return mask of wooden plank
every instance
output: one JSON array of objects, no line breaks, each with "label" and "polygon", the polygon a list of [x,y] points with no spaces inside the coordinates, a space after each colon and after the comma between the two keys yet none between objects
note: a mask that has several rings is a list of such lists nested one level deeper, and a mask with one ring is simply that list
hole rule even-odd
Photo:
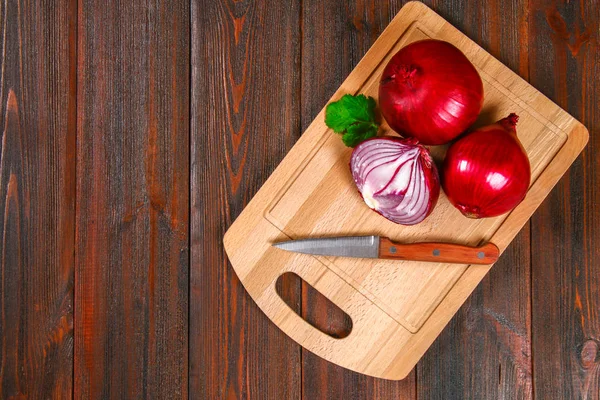
[{"label": "wooden plank", "polygon": [[[532,398],[530,306],[530,276],[529,239],[530,231],[528,223],[503,254],[500,259],[441,334],[419,364],[417,374],[419,378],[418,393],[419,398],[444,398],[517,399]],[[513,0],[508,2],[492,1],[484,3],[475,3],[463,1],[456,3],[434,2],[435,10],[452,22],[502,62],[526,79],[528,75],[527,50],[527,10],[523,1]]]},{"label": "wooden plank", "polygon": [[[263,398],[284,399],[300,397],[300,348],[268,320],[248,295],[228,263],[221,243],[224,232],[292,146],[300,134],[300,41],[300,1],[278,2],[263,0],[193,0],[192,5],[192,124],[191,132],[192,165],[190,343],[190,391],[195,397],[206,399],[231,398]],[[300,299],[299,285],[290,286],[288,281],[284,288],[290,297]]]},{"label": "wooden plank", "polygon": [[76,70],[76,1],[60,0],[55,2],[4,1],[0,5],[1,53],[0,100],[0,329],[0,398],[70,398],[72,393],[73,331],[73,263],[75,206]]},{"label": "wooden plank", "polygon": [[534,389],[537,399],[600,399],[600,275],[598,269],[600,230],[600,215],[597,210],[600,199],[600,164],[596,155],[600,149],[599,127],[600,123],[600,83],[597,76],[600,63],[597,38],[600,9],[597,1],[558,3],[553,1],[530,0],[530,81],[590,128],[590,141],[586,150],[540,208],[532,220],[533,335]]},{"label": "wooden plank", "polygon": [[[306,130],[316,116],[402,6],[402,1],[362,1],[348,0],[330,1],[304,0],[302,19],[302,131]],[[302,354],[303,373],[302,377],[303,399],[369,399],[373,398],[416,399],[416,378],[415,373],[401,381],[393,381],[374,378],[345,369],[303,349]],[[306,284],[302,286],[302,317],[318,326],[344,326],[350,328],[347,320],[328,305],[328,300]]]},{"label": "wooden plank", "polygon": [[77,211],[75,294],[75,398],[187,398],[188,267],[189,165],[189,2],[182,0],[114,3],[101,1],[81,0],[79,4],[78,60]]}]

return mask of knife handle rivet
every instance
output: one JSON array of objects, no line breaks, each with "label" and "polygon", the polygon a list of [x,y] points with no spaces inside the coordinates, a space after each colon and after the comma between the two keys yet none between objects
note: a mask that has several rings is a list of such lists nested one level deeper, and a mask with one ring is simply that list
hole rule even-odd
[{"label": "knife handle rivet", "polygon": [[434,249],[432,254],[434,255],[432,256],[439,256],[440,254],[440,250],[438,249]]},{"label": "knife handle rivet", "polygon": [[485,255],[483,251],[481,251],[477,253],[477,258],[479,259],[483,259]]},{"label": "knife handle rivet", "polygon": [[397,252],[397,248],[395,246],[391,246],[389,250],[391,254],[392,253],[396,253]]}]

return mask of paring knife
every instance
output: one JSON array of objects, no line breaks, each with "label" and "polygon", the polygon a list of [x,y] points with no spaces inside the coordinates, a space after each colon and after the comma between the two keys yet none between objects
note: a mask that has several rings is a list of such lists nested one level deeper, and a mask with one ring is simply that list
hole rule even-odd
[{"label": "paring knife", "polygon": [[499,248],[491,242],[479,247],[473,247],[449,243],[442,243],[428,242],[405,244],[392,242],[389,238],[377,236],[348,236],[344,237],[313,238],[273,243],[274,247],[289,251],[314,255],[344,257],[389,259],[468,264],[493,264],[499,258]]}]

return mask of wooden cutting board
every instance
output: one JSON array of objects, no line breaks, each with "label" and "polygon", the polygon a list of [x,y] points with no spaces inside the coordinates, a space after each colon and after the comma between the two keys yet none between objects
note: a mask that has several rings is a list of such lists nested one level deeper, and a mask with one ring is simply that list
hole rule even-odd
[{"label": "wooden cutting board", "polygon": [[[513,112],[519,114],[518,135],[526,150],[532,166],[532,182],[525,200],[509,214],[490,219],[474,220],[463,217],[442,194],[434,211],[423,223],[409,227],[393,224],[367,208],[357,192],[348,167],[351,150],[343,145],[340,138],[324,125],[324,108],[224,236],[224,245],[233,267],[248,292],[269,318],[288,335],[308,350],[332,362],[358,372],[387,379],[401,379],[406,376],[491,267],[485,266],[319,257],[290,253],[271,247],[272,242],[307,237],[346,235],[382,235],[401,242],[440,241],[472,245],[490,241],[505,249],[585,146],[589,134],[584,126],[422,3],[414,2],[405,5],[334,95],[331,102],[348,93],[363,93],[376,99],[381,72],[391,57],[406,44],[426,38],[442,39],[458,47],[476,66],[484,82],[485,100],[481,115],[475,126],[487,125]],[[275,291],[276,280],[285,272],[294,272],[346,312],[352,318],[352,332],[343,339],[334,338],[311,326],[286,305]],[[438,161],[444,156],[445,147],[434,147],[431,152]],[[393,134],[384,123],[383,132]]]}]

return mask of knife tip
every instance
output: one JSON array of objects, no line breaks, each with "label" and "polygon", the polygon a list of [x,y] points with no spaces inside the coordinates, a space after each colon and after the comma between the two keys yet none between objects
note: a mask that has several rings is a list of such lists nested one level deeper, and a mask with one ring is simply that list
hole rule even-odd
[{"label": "knife tip", "polygon": [[283,250],[287,251],[291,251],[291,250],[290,246],[295,242],[293,241],[281,241],[279,242],[275,242],[271,244],[274,247]]}]

